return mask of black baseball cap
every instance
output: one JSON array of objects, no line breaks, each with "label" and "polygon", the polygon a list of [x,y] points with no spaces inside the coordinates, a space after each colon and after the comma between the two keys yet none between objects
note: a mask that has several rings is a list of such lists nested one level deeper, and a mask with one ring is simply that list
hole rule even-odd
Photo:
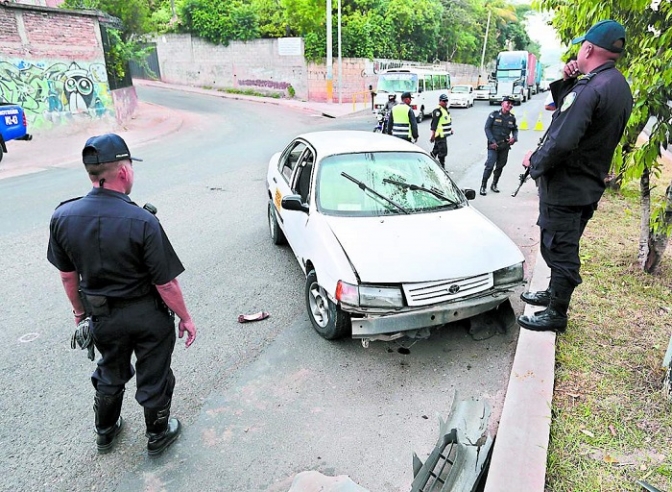
[{"label": "black baseball cap", "polygon": [[502,99],[502,102],[515,102],[515,101],[512,97],[508,96],[504,96]]},{"label": "black baseball cap", "polygon": [[614,53],[621,53],[625,47],[626,35],[623,25],[613,20],[604,20],[595,24],[587,31],[585,35],[574,39],[571,44],[578,44],[587,41],[595,45]]},{"label": "black baseball cap", "polygon": [[401,99],[407,99],[405,98],[412,99],[412,96],[410,92],[405,92],[401,94]]},{"label": "black baseball cap", "polygon": [[108,133],[102,135],[90,137],[86,142],[82,152],[83,164],[100,164],[125,160],[142,161],[142,159],[132,157],[125,141],[119,135],[112,133]]}]

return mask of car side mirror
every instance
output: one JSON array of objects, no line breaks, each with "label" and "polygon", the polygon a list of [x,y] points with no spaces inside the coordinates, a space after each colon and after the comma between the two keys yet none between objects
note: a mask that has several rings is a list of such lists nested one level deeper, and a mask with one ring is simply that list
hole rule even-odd
[{"label": "car side mirror", "polygon": [[[476,195],[476,194],[475,190],[471,189],[464,189],[462,191],[467,199],[467,200],[471,200],[475,199]],[[284,202],[284,198],[283,201]],[[283,204],[284,207],[284,203]]]},{"label": "car side mirror", "polygon": [[281,203],[282,208],[288,210],[300,211],[308,214],[309,208],[307,204],[303,203],[302,199],[300,195],[288,195],[283,197]]}]

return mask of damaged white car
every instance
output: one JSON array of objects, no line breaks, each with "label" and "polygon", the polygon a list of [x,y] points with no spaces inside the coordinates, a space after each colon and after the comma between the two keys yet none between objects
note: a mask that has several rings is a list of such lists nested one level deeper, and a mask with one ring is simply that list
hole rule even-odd
[{"label": "damaged white car", "polygon": [[371,340],[391,340],[402,337],[427,337],[431,328],[474,316],[494,309],[509,298],[514,289],[524,283],[523,255],[509,237],[468,203],[475,195],[473,190],[461,191],[433,158],[418,146],[393,136],[354,131],[331,131],[304,134],[297,137],[281,152],[271,158],[267,174],[268,202],[268,223],[274,244],[288,242],[306,276],[305,295],[307,310],[313,326],[322,337],[330,340],[350,336],[361,339],[365,345]]}]

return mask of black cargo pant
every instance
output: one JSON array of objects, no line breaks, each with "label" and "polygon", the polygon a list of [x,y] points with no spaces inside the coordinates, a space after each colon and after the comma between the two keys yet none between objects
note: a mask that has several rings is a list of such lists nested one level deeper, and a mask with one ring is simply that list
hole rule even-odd
[{"label": "black cargo pant", "polygon": [[578,286],[582,281],[580,270],[579,242],[587,224],[597,208],[597,202],[589,205],[581,206],[568,206],[552,205],[540,202],[539,209],[540,213],[537,224],[540,228],[540,251],[543,258],[550,269],[552,279],[564,279],[574,287]]},{"label": "black cargo pant", "polygon": [[509,150],[510,149],[507,145],[506,148],[499,150],[488,149],[487,152],[488,152],[483,175],[483,181],[487,182],[487,181],[493,173],[494,168],[494,178],[497,182],[502,173],[503,169],[507,165]]},{"label": "black cargo pant", "polygon": [[[93,328],[92,332],[95,346],[101,355],[97,368],[91,376],[93,385],[97,391],[109,395],[118,394],[137,371],[136,382],[137,391],[135,397],[139,404],[148,408],[163,408],[171,399],[175,383],[175,379],[171,367],[171,361],[176,339],[174,317],[152,294],[136,299],[109,299],[109,315],[93,316]],[[134,352],[136,357],[135,370],[130,359]]]},{"label": "black cargo pant", "polygon": [[448,149],[446,137],[436,137],[435,139],[433,148],[431,154],[436,157],[439,162],[441,166],[445,168],[445,159],[448,153]]}]

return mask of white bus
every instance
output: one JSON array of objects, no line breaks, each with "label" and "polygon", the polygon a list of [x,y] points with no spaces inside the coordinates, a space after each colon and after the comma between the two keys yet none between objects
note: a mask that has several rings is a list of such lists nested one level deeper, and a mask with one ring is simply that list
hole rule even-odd
[{"label": "white bus", "polygon": [[438,105],[440,95],[444,93],[449,95],[451,88],[451,78],[449,73],[443,70],[411,67],[404,67],[387,70],[379,75],[374,102],[374,108],[376,112],[383,108],[388,100],[388,96],[392,93],[397,94],[397,102],[401,104],[401,93],[410,92],[412,96],[411,105],[418,121],[422,121],[424,115],[429,115]]}]

